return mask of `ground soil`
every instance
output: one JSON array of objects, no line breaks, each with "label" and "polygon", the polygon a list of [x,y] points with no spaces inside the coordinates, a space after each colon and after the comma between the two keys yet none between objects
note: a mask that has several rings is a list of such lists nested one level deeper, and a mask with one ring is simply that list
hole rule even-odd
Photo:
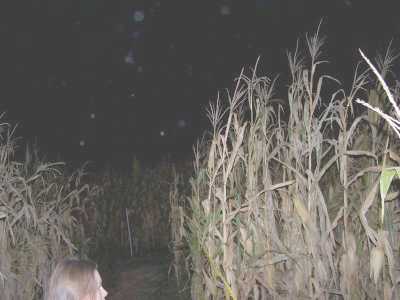
[{"label": "ground soil", "polygon": [[142,257],[135,258],[127,260],[121,263],[114,275],[112,287],[108,287],[109,293],[106,299],[111,300],[184,300],[190,299],[188,292],[178,288],[173,272],[169,272],[171,259],[167,252],[158,252]]}]

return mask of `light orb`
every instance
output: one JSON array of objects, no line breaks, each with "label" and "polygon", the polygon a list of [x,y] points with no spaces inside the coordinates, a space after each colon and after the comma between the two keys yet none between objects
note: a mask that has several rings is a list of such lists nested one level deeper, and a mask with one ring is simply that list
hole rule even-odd
[{"label": "light orb", "polygon": [[224,4],[220,6],[220,14],[223,16],[227,16],[231,15],[231,8],[228,4]]},{"label": "light orb", "polygon": [[133,14],[133,18],[134,22],[139,23],[143,22],[145,17],[144,11],[142,10],[135,10]]}]

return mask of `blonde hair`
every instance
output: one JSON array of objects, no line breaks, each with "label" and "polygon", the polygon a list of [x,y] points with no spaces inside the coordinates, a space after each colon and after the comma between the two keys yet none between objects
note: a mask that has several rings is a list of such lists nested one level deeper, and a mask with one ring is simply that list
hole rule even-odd
[{"label": "blonde hair", "polygon": [[81,300],[88,296],[95,295],[96,291],[98,288],[98,284],[95,279],[95,272],[97,268],[96,264],[88,260],[80,260],[73,258],[69,258],[58,263],[51,276],[47,293],[45,299],[48,300]]}]

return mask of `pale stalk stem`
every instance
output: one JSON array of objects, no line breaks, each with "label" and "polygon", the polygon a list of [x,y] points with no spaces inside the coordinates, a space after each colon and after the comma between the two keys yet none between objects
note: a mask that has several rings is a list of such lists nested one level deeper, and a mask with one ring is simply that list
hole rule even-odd
[{"label": "pale stalk stem", "polygon": [[[347,234],[347,220],[348,200],[348,194],[347,192],[348,188],[347,184],[348,180],[347,175],[347,158],[345,154],[343,157],[343,171],[342,169],[343,175],[343,184],[344,188],[343,195],[344,207],[343,211],[344,231],[345,237]],[[346,239],[344,239],[345,248],[347,247],[346,243]]]}]

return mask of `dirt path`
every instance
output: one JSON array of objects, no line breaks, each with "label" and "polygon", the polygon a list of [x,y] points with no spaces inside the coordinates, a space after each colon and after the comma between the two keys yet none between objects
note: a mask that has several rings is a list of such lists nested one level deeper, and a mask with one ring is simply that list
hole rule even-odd
[{"label": "dirt path", "polygon": [[156,254],[153,254],[146,257],[138,258],[130,260],[123,265],[116,276],[115,288],[110,289],[107,300],[173,300],[186,300],[190,299],[187,293],[179,292],[177,286],[175,279],[172,273],[168,277],[169,265],[170,261],[167,254],[163,253]]}]

